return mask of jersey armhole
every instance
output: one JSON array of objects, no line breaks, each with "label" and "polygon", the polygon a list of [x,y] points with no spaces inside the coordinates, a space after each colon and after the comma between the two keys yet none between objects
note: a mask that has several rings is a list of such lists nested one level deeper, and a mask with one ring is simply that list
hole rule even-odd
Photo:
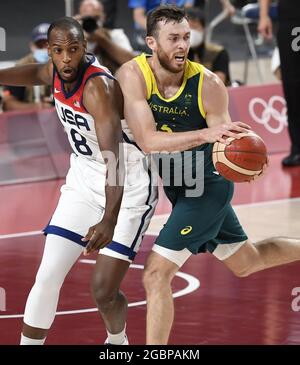
[{"label": "jersey armhole", "polygon": [[204,110],[203,104],[202,91],[204,75],[204,66],[202,65],[200,65],[201,69],[200,70],[200,76],[198,86],[198,103],[199,109],[201,114],[204,119],[206,118],[206,114]]},{"label": "jersey armhole", "polygon": [[149,100],[151,96],[152,90],[152,82],[151,71],[146,59],[146,55],[144,54],[140,56],[139,56],[134,59],[138,65],[141,72],[143,76],[146,86],[147,96],[147,100]]},{"label": "jersey armhole", "polygon": [[52,79],[52,92],[53,96],[55,94],[54,89],[56,72],[54,64],[53,64]]},{"label": "jersey armhole", "polygon": [[83,99],[84,93],[84,89],[86,85],[86,83],[91,79],[100,76],[104,76],[110,79],[115,80],[116,80],[114,76],[102,71],[97,72],[93,73],[87,77],[84,81],[83,86],[81,98],[80,102],[86,112],[89,113],[84,104]]}]

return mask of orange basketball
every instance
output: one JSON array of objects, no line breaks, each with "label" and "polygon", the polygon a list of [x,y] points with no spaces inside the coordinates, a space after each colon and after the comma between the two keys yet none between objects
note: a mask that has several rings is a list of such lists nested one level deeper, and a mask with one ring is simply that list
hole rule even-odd
[{"label": "orange basketball", "polygon": [[245,133],[243,137],[239,139],[229,138],[230,144],[226,145],[217,141],[213,147],[213,163],[217,171],[225,178],[234,182],[244,182],[254,180],[262,171],[263,166],[267,161],[267,150],[264,141],[252,131],[248,133]]}]

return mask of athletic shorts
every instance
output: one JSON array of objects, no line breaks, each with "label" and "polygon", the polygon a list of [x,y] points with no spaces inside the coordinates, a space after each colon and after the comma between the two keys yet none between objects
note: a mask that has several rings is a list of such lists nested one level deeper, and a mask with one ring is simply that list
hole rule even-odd
[{"label": "athletic shorts", "polygon": [[[87,163],[83,158],[73,154],[71,157],[71,166],[66,179],[66,183],[61,187],[61,195],[56,209],[49,224],[44,230],[45,234],[54,234],[68,239],[80,245],[84,248],[87,243],[80,240],[87,234],[90,227],[100,222],[104,212],[105,202],[105,166],[102,166],[98,163]],[[157,202],[157,190],[151,180],[151,176],[150,172],[141,166],[141,161],[137,162],[132,162],[126,165],[126,179],[121,207],[114,232],[113,241],[98,252],[113,257],[132,262],[138,250],[145,232],[152,216]]]},{"label": "athletic shorts", "polygon": [[[173,208],[168,220],[158,236],[154,250],[167,258],[169,250],[185,252],[187,256],[204,252],[216,253],[217,257],[223,260],[227,258],[237,250],[248,238],[240,224],[238,219],[230,203],[233,195],[233,183],[226,180],[220,176],[215,175],[204,183],[204,193],[199,197],[186,197],[183,188],[165,188],[166,193],[173,206]],[[162,250],[165,254],[159,251],[159,246],[168,250]],[[221,245],[224,245],[225,251],[221,249]],[[170,260],[176,263],[170,256]],[[228,246],[232,245],[232,249]]]}]

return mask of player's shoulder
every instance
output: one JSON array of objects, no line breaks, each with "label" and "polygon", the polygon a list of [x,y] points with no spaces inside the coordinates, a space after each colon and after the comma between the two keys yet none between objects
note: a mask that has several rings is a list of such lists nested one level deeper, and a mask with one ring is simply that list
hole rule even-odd
[{"label": "player's shoulder", "polygon": [[222,93],[227,92],[224,84],[222,80],[214,73],[208,69],[203,66],[203,74],[204,72],[202,90],[205,92],[214,93],[214,92],[218,93]]},{"label": "player's shoulder", "polygon": [[204,68],[204,73],[202,89],[201,93],[202,97],[202,101],[204,109],[207,113],[210,110],[215,110],[217,105],[227,105],[228,101],[228,95],[227,90],[224,84],[220,78],[215,74],[208,69]]},{"label": "player's shoulder", "polygon": [[139,68],[138,64],[135,59],[133,59],[125,63],[117,70],[116,75],[117,79],[122,78],[124,78],[133,77],[137,75],[137,72],[139,72]]},{"label": "player's shoulder", "polygon": [[116,77],[120,84],[122,88],[129,88],[138,91],[137,89],[144,88],[145,81],[144,80],[143,74],[138,64],[135,59],[132,59],[121,66],[116,73]]},{"label": "player's shoulder", "polygon": [[113,78],[109,78],[104,75],[100,73],[99,75],[95,75],[95,77],[92,77],[86,80],[84,84],[83,89],[84,94],[92,95],[94,93],[97,95],[98,92],[104,92],[106,93],[113,88],[114,83],[114,79]]},{"label": "player's shoulder", "polygon": [[88,54],[86,60],[87,62],[84,69],[84,75],[81,82],[85,85],[98,85],[96,84],[105,85],[110,84],[114,82],[115,78],[111,72],[108,68],[101,64],[95,56],[91,54]]}]

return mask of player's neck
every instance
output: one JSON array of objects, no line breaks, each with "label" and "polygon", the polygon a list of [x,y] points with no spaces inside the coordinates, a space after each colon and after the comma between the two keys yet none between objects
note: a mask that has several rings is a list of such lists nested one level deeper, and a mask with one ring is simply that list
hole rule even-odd
[{"label": "player's neck", "polygon": [[64,87],[65,91],[69,93],[70,92],[73,90],[77,83],[77,78],[75,81],[71,82],[68,83],[64,81]]}]

